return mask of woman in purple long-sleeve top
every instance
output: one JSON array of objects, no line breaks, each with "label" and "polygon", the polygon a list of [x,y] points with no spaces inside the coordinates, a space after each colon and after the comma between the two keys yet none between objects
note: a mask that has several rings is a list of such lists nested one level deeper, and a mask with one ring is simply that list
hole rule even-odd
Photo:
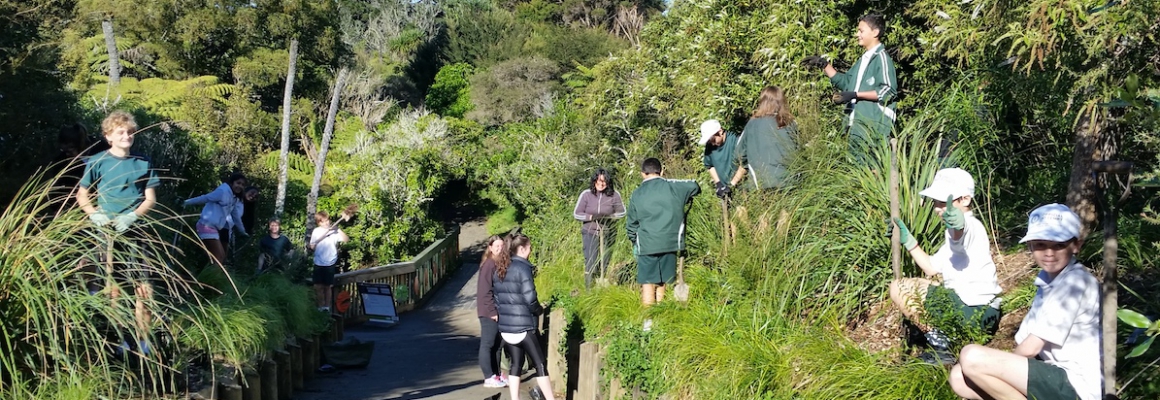
[{"label": "woman in purple long-sleeve top", "polygon": [[501,343],[497,340],[499,336],[498,323],[498,312],[493,295],[493,279],[497,261],[509,257],[505,241],[500,236],[494,235],[486,239],[487,247],[481,261],[477,281],[477,312],[481,327],[480,345],[478,354],[480,367],[485,378],[483,386],[491,388],[501,388],[507,385],[506,379],[500,369],[500,359]]},{"label": "woman in purple long-sleeve top", "polygon": [[600,167],[594,174],[590,183],[590,188],[580,193],[574,211],[574,218],[582,222],[581,232],[585,262],[585,278],[586,288],[591,288],[594,273],[598,264],[603,275],[611,255],[611,247],[615,237],[614,230],[610,229],[612,220],[625,216],[625,207],[620,194],[614,188],[611,174],[606,170]]}]

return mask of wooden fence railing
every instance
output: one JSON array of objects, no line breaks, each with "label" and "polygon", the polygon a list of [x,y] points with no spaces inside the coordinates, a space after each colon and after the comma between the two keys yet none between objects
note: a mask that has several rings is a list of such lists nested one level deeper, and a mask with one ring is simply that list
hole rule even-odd
[{"label": "wooden fence railing", "polygon": [[357,284],[363,282],[391,285],[395,300],[397,313],[412,310],[425,301],[433,289],[460,266],[459,253],[459,228],[455,227],[443,238],[430,245],[410,261],[367,268],[338,274],[335,278],[335,294],[344,289],[351,294],[351,303],[344,315],[345,320],[362,320],[364,316],[361,298],[358,294]]}]

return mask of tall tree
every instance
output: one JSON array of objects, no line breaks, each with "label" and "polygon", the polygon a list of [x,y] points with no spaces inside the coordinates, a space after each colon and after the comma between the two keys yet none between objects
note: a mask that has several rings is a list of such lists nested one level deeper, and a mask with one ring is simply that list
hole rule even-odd
[{"label": "tall tree", "polygon": [[119,59],[119,55],[114,34],[113,23],[111,17],[106,17],[101,22],[105,42],[108,54],[109,82],[112,87],[120,83],[120,77],[121,67]]},{"label": "tall tree", "polygon": [[279,165],[279,181],[277,195],[275,203],[275,215],[279,216],[283,213],[288,182],[288,172],[290,137],[290,122],[292,110],[293,89],[298,55],[298,41],[295,37],[290,43],[288,68],[287,72],[285,89],[283,99],[283,115],[281,129],[281,143]]},{"label": "tall tree", "polygon": [[322,139],[319,149],[314,171],[314,176],[310,193],[307,200],[307,223],[306,221],[307,233],[313,230],[315,223],[314,219],[310,217],[317,211],[317,206],[318,194],[324,172],[326,158],[332,137],[333,137],[334,127],[341,97],[349,71],[345,67],[340,69],[335,82],[332,96],[326,121]]}]

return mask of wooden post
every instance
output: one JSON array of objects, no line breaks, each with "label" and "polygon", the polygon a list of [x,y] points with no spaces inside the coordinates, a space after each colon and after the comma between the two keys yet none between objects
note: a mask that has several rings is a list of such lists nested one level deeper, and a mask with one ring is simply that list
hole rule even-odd
[{"label": "wooden post", "polygon": [[627,394],[627,393],[623,386],[618,378],[612,378],[610,382],[609,392],[606,400],[619,400]]},{"label": "wooden post", "polygon": [[565,379],[566,365],[567,360],[561,352],[560,343],[565,336],[564,330],[566,326],[564,311],[560,309],[551,310],[547,323],[548,333],[548,344],[547,367],[552,386],[556,390],[562,390],[566,393],[567,383]]},{"label": "wooden post", "polygon": [[290,364],[291,380],[293,390],[300,390],[304,388],[302,365],[302,348],[296,343],[289,343],[287,347],[291,356]]},{"label": "wooden post", "polygon": [[291,400],[293,389],[291,381],[291,354],[283,349],[275,353],[275,359],[277,364],[278,380],[278,390],[277,392],[279,400]]},{"label": "wooden post", "polygon": [[302,350],[302,362],[301,367],[303,378],[303,380],[313,379],[315,371],[314,361],[315,345],[313,340],[309,338],[299,339]]},{"label": "wooden post", "polygon": [[[900,184],[898,152],[899,153],[897,138],[890,138],[891,152],[891,158],[890,173],[889,177],[890,213],[891,218],[900,218],[900,201],[899,186]],[[891,235],[891,248],[893,275],[895,280],[902,278],[901,267],[902,251],[900,241],[901,239],[900,228],[892,223],[893,228]]]},{"label": "wooden post", "polygon": [[343,340],[344,336],[344,317],[340,315],[336,314],[332,314],[332,328],[334,332],[334,340],[339,341]]},{"label": "wooden post", "polygon": [[262,362],[260,373],[261,396],[261,400],[279,400],[278,395],[278,366],[273,360],[273,354]]},{"label": "wooden post", "polygon": [[252,367],[243,367],[243,391],[242,396],[243,400],[262,400],[261,395],[261,379],[258,371]]},{"label": "wooden post", "polygon": [[577,385],[577,390],[573,400],[597,400],[600,383],[600,369],[602,362],[600,358],[600,348],[598,344],[593,342],[588,342],[580,344],[580,358]]},{"label": "wooden post", "polygon": [[220,400],[243,400],[243,395],[241,386],[234,384],[222,384],[220,387]]}]

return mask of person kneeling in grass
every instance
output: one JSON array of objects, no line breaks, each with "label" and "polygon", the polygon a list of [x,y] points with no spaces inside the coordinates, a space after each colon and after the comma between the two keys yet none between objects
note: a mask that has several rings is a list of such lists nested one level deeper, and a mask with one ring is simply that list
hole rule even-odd
[{"label": "person kneeling in grass", "polygon": [[1028,232],[1020,243],[1026,243],[1035,262],[1041,269],[1035,280],[1037,290],[1030,309],[1015,336],[1016,348],[1008,352],[977,345],[967,345],[960,353],[960,363],[952,368],[948,381],[956,394],[968,399],[1069,399],[1096,400],[1101,398],[1102,389],[1099,282],[1075,257],[1081,246],[1079,217],[1067,207],[1059,204],[1050,204],[1035,209],[1029,217]]},{"label": "person kneeling in grass", "polygon": [[932,199],[935,212],[942,218],[946,227],[944,244],[932,255],[928,255],[900,219],[893,219],[902,232],[902,244],[927,277],[942,276],[942,285],[928,278],[903,278],[890,282],[890,298],[910,321],[915,321],[926,333],[927,341],[937,350],[947,351],[950,345],[948,338],[940,331],[917,321],[956,319],[942,314],[946,312],[945,307],[932,307],[932,299],[938,297],[949,299],[953,309],[961,314],[957,322],[959,326],[977,328],[993,333],[1001,317],[995,297],[1002,290],[997,282],[996,269],[990,250],[990,244],[985,227],[970,211],[974,192],[974,181],[970,174],[958,167],[938,170],[930,187],[920,192],[921,195]]}]

